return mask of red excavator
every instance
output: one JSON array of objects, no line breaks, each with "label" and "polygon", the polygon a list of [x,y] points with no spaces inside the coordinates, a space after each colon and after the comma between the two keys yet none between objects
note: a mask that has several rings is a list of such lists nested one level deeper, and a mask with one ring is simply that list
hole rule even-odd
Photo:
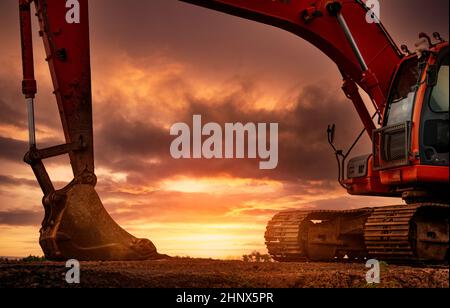
[{"label": "red excavator", "polygon": [[[324,260],[373,258],[404,262],[445,262],[448,256],[449,228],[449,196],[447,187],[449,182],[449,70],[448,43],[434,32],[433,39],[421,32],[415,53],[410,52],[406,45],[398,48],[372,9],[367,6],[372,2],[353,0],[183,0],[193,4],[274,26],[291,32],[313,44],[335,62],[342,76],[344,94],[353,104],[364,126],[363,131],[348,151],[339,150],[334,144],[335,125],[328,127],[328,141],[332,147],[338,163],[339,182],[351,195],[390,197],[402,198],[406,205],[341,211],[318,211],[292,210],[279,213],[268,223],[265,239],[269,253],[278,261]],[[23,66],[23,92],[27,102],[29,118],[30,149],[24,160],[30,164],[44,194],[43,202],[45,214],[40,233],[40,244],[47,258],[58,260],[73,258],[80,260],[139,260],[161,258],[150,240],[136,238],[119,227],[105,210],[95,190],[96,180],[94,170],[88,0],[19,0]],[[42,149],[38,148],[35,137],[34,100],[37,92],[34,74],[31,17],[31,3],[35,5],[46,53],[67,144]],[[75,179],[63,189],[55,190],[43,163],[46,158],[69,154]],[[365,131],[370,138],[374,147],[371,154],[347,160],[352,150]],[[360,94],[360,89],[369,95],[376,113],[371,115]]]}]

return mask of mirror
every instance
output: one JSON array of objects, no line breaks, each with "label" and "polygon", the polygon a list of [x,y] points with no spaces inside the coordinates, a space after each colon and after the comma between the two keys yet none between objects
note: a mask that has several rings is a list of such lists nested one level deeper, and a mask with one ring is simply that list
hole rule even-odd
[{"label": "mirror", "polygon": [[330,143],[333,144],[335,139],[335,135],[336,125],[334,124],[330,126],[328,126],[328,138]]}]

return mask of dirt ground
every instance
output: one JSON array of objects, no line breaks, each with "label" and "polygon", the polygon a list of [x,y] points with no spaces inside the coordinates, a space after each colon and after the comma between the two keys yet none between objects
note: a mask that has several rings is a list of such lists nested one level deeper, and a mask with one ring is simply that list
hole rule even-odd
[{"label": "dirt ground", "polygon": [[449,267],[413,267],[382,264],[381,279],[381,284],[370,286],[366,284],[365,275],[367,270],[363,264],[313,263],[252,263],[236,261],[220,261],[196,259],[172,259],[166,260],[135,262],[81,262],[81,283],[75,286],[66,283],[65,276],[67,270],[64,263],[44,262],[0,261],[0,287],[21,287],[32,288],[64,287],[115,288],[119,287],[132,288],[244,288],[355,288],[378,287],[413,288],[449,288]]}]

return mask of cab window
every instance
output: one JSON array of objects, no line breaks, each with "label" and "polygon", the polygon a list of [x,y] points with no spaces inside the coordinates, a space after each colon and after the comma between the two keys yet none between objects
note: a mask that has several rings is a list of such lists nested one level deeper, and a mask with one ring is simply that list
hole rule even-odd
[{"label": "cab window", "polygon": [[449,61],[447,56],[439,69],[438,78],[436,86],[433,88],[430,100],[430,109],[434,112],[449,112]]},{"label": "cab window", "polygon": [[413,58],[403,63],[395,80],[391,93],[388,106],[386,126],[390,126],[404,123],[411,120],[416,92],[419,76],[419,67],[417,58]]}]

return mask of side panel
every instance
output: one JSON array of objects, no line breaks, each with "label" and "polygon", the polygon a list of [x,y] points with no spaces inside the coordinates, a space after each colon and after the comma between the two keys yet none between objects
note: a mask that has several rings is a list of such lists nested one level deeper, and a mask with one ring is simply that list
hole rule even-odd
[{"label": "side panel", "polygon": [[400,185],[415,184],[417,187],[421,184],[425,185],[438,184],[448,184],[449,178],[449,171],[448,167],[431,166],[415,165],[416,166],[411,166],[394,169],[390,170],[380,171],[381,183],[385,185],[392,185],[390,186]]},{"label": "side panel", "polygon": [[401,197],[401,193],[394,191],[390,186],[385,184],[381,182],[380,176],[380,172],[373,170],[373,157],[371,154],[367,161],[363,162],[365,166],[363,174],[359,177],[350,178],[345,181],[345,183],[348,187],[347,192],[352,195],[374,196],[391,197]]}]

